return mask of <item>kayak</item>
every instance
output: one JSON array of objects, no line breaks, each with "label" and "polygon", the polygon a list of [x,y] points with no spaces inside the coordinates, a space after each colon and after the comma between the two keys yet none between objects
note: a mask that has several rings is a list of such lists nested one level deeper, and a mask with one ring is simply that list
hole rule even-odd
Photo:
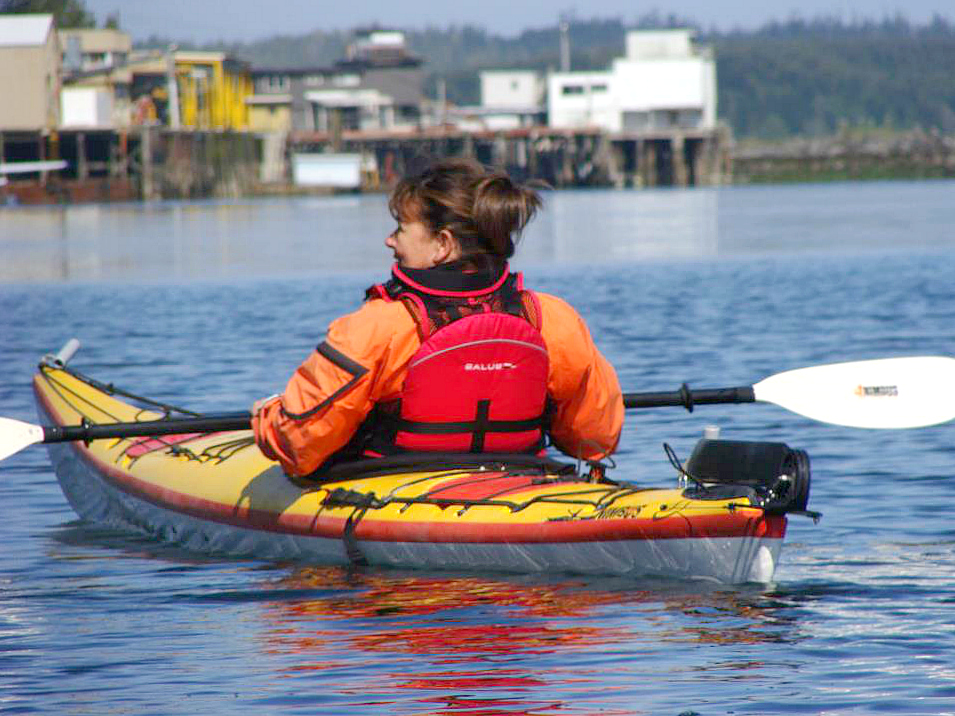
[{"label": "kayak", "polygon": [[[701,440],[685,466],[670,455],[677,468],[672,487],[647,487],[625,480],[609,479],[602,466],[582,465],[533,456],[481,454],[412,454],[340,464],[308,479],[291,478],[258,450],[248,429],[48,443],[49,455],[65,497],[79,516],[92,523],[147,534],[158,540],[205,554],[316,564],[520,572],[557,572],[712,580],[720,583],[771,582],[780,555],[789,513],[805,513],[810,481],[808,456],[781,443]],[[102,425],[156,421],[198,414],[115,389],[47,356],[33,379],[40,422],[49,426]]]}]

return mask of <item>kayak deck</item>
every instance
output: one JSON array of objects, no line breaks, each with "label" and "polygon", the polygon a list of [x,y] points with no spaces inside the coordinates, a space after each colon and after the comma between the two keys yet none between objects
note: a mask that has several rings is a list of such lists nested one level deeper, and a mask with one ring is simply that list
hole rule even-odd
[{"label": "kayak deck", "polygon": [[[92,522],[140,531],[193,550],[248,557],[336,564],[357,563],[407,567],[648,575],[711,579],[723,582],[770,581],[786,529],[786,516],[764,510],[742,492],[717,497],[678,489],[649,489],[622,482],[595,481],[551,460],[508,465],[490,455],[480,464],[403,467],[376,460],[377,471],[339,466],[326,482],[293,481],[256,449],[249,431],[101,440],[47,446],[64,494],[79,515]],[[171,406],[136,405],[113,394],[114,390],[62,366],[46,364],[37,373],[34,386],[40,418],[54,425],[162,420]]]}]

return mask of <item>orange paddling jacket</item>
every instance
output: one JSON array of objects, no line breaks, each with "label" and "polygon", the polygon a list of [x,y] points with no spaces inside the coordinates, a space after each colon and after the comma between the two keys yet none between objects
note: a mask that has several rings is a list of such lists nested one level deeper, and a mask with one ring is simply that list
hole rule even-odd
[{"label": "orange paddling jacket", "polygon": [[[546,383],[547,414],[546,431],[552,443],[567,455],[596,460],[609,455],[617,446],[625,413],[616,372],[597,349],[582,318],[567,303],[551,295],[522,290],[520,274],[509,274],[505,263],[502,272],[465,274],[450,267],[412,270],[395,266],[391,282],[369,289],[366,303],[357,311],[333,321],[324,340],[294,373],[283,394],[267,401],[251,419],[257,444],[268,458],[279,461],[288,475],[303,476],[313,473],[335,455],[371,455],[400,450],[466,451],[480,445],[485,451],[535,451],[542,443],[541,412],[534,381]],[[452,385],[435,385],[440,369],[416,367],[426,362],[440,363],[442,353],[456,349],[469,338],[500,337],[502,329],[507,337],[499,343],[524,346],[515,353],[485,353],[486,359],[465,363],[465,378]],[[534,376],[525,386],[501,380],[512,361],[524,361]],[[499,397],[490,401],[468,399],[476,379],[481,390]],[[478,436],[470,406],[476,402],[484,411]],[[535,361],[534,341],[547,351],[543,361]],[[449,305],[455,314],[449,318],[430,308]],[[434,405],[434,415],[423,415],[422,405]],[[473,320],[462,320],[458,307]]]}]

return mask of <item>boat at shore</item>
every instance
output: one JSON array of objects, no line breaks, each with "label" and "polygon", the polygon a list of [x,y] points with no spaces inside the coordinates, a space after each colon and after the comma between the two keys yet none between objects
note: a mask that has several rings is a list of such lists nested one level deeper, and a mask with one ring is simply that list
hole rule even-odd
[{"label": "boat at shore", "polygon": [[[808,457],[781,444],[702,440],[685,467],[679,465],[672,488],[647,488],[628,481],[609,479],[601,468],[523,455],[404,455],[337,465],[311,480],[291,479],[258,451],[248,429],[50,443],[49,454],[63,492],[78,516],[93,523],[140,533],[202,553],[314,564],[361,564],[396,567],[674,577],[732,583],[771,582],[786,531],[787,513],[805,511],[809,488]],[[168,420],[193,413],[133,395],[85,376],[50,356],[41,363],[33,385],[40,419],[49,426],[99,426]]]}]

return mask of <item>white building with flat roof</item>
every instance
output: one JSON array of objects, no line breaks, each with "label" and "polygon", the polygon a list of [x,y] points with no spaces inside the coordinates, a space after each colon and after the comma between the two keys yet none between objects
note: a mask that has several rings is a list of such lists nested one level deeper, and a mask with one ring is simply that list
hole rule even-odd
[{"label": "white building with flat roof", "polygon": [[446,117],[460,128],[469,131],[501,131],[544,124],[546,108],[546,83],[542,74],[532,70],[493,70],[480,72],[481,94],[480,106],[458,107],[448,110]]},{"label": "white building with flat roof", "polygon": [[531,109],[540,110],[544,105],[546,86],[541,73],[531,70],[495,70],[480,72],[481,92],[481,105],[486,108],[526,110]]},{"label": "white building with flat roof", "polygon": [[593,127],[617,133],[678,129],[710,130],[716,128],[716,65],[711,49],[696,46],[691,29],[630,31],[626,38],[626,56],[615,60],[609,70],[601,72],[564,72],[551,74],[548,79],[547,105],[549,126],[560,128]]}]

